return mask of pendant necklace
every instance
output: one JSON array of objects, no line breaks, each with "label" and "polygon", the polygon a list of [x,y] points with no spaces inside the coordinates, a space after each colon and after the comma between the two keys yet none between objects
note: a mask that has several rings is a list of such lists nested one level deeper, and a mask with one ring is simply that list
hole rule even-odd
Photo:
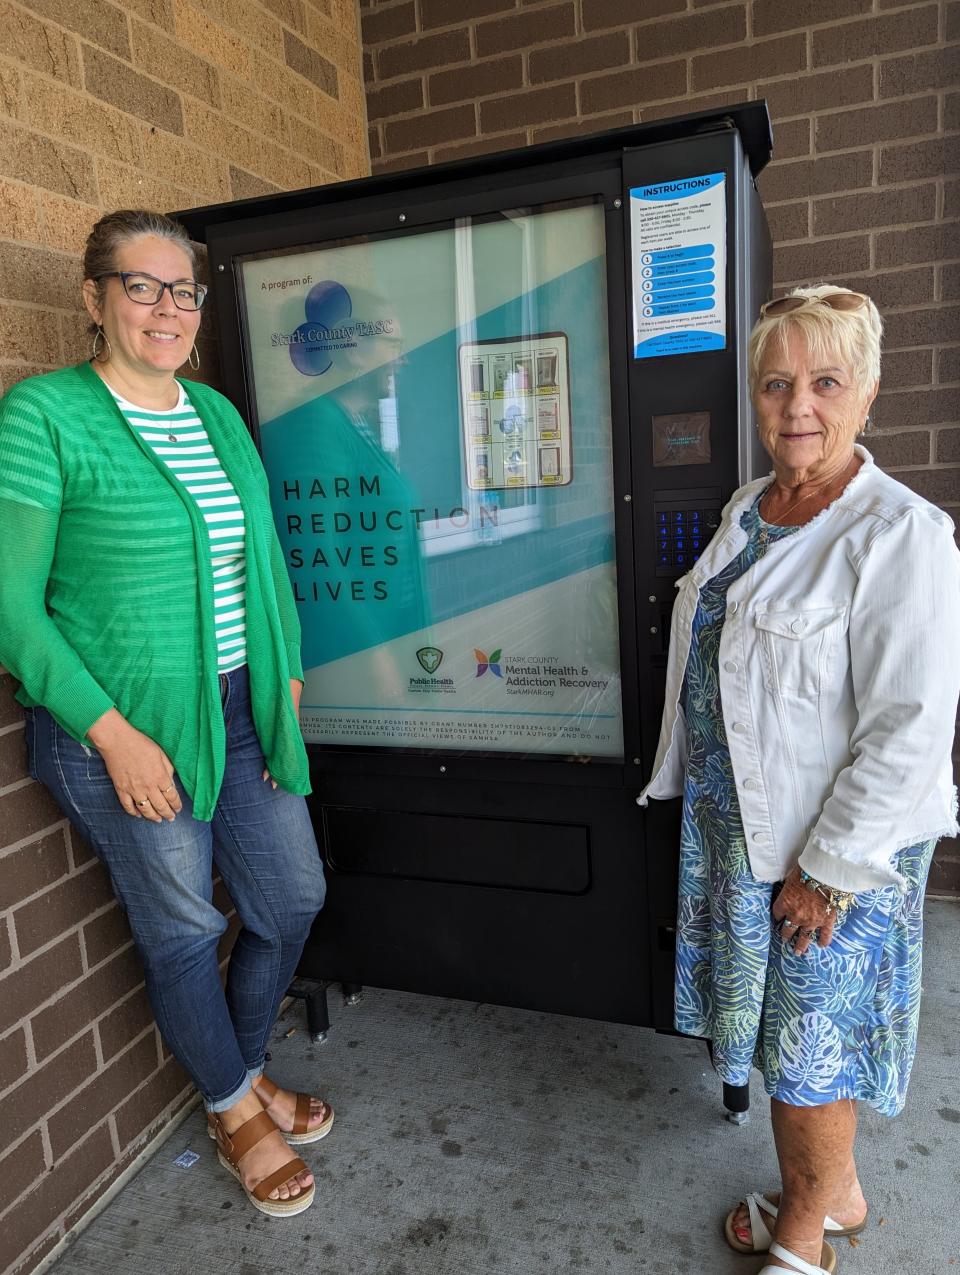
[{"label": "pendant necklace", "polygon": [[[778,518],[763,520],[773,526],[783,526],[783,521],[793,510],[813,496],[827,488],[837,481],[837,478],[831,478],[815,487],[804,496],[793,502]],[[766,546],[770,540],[769,529],[765,526],[760,529],[757,542],[762,546]],[[838,477],[843,479],[850,468],[851,462]]]},{"label": "pendant necklace", "polygon": [[[176,433],[174,433],[172,427],[167,425],[167,440],[174,443],[179,441]],[[107,378],[101,371],[101,376],[110,389],[114,389]],[[159,409],[162,410],[175,410],[179,405],[179,390],[178,392],[178,400],[172,409]],[[126,397],[115,390],[113,392],[122,398]]]}]

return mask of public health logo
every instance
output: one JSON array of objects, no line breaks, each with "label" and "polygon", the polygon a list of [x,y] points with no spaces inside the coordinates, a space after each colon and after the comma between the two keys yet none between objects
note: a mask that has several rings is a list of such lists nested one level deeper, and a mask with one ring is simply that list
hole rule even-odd
[{"label": "public health logo", "polygon": [[304,307],[306,320],[290,337],[289,349],[291,361],[296,369],[304,375],[317,376],[327,372],[333,364],[333,350],[345,336],[353,336],[352,331],[344,332],[337,329],[352,316],[352,301],[349,293],[343,285],[331,280],[325,280],[313,285],[305,300]]},{"label": "public health logo", "polygon": [[477,662],[476,678],[484,675],[488,670],[498,678],[503,677],[499,662],[501,657],[502,648],[497,648],[488,655],[478,648],[474,648],[474,652]]},{"label": "public health logo", "polygon": [[443,651],[430,645],[420,649],[416,653],[417,659],[421,666],[428,674],[432,675],[441,664],[443,657]]}]

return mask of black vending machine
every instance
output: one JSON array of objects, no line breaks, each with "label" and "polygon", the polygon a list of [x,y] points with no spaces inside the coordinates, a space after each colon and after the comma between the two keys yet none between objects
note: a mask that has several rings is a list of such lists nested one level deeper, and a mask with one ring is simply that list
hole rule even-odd
[{"label": "black vending machine", "polygon": [[311,809],[328,876],[328,899],[303,956],[301,976],[465,998],[670,1029],[678,803],[636,805],[657,741],[674,585],[701,552],[731,491],[763,471],[746,391],[746,338],[770,283],[770,240],[754,180],[772,152],[767,106],[761,101],[462,162],[177,213],[194,239],[207,243],[225,389],[249,424],[268,473],[275,517],[303,628],[302,727],[312,762]]}]

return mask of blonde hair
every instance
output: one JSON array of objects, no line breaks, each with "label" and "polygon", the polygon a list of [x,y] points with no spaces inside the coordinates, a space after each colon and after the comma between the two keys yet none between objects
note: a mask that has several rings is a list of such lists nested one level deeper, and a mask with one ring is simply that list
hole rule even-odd
[{"label": "blonde hair", "polygon": [[[865,304],[854,310],[836,310],[827,305],[808,305],[785,313],[760,318],[752,330],[748,348],[748,369],[750,392],[755,390],[764,356],[771,344],[783,349],[792,331],[801,334],[815,362],[825,366],[838,363],[850,369],[854,376],[872,386],[879,379],[881,359],[882,319],[873,301],[867,298]],[[822,285],[795,288],[787,295],[811,299],[836,294],[849,293],[853,290],[833,285]]]}]

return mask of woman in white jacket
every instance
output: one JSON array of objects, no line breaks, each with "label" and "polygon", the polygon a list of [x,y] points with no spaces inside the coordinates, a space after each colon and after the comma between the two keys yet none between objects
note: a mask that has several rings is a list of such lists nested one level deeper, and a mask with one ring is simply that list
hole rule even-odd
[{"label": "woman in white jacket", "polygon": [[765,1075],[783,1193],[753,1193],[725,1219],[726,1240],[740,1252],[770,1251],[763,1275],[786,1270],[812,1275],[836,1270],[836,1253],[823,1236],[861,1232],[868,1214],[853,1155],[857,1100],[893,1116],[903,1105],[915,1048],[919,1005],[923,891],[935,840],[957,830],[950,755],[960,677],[960,562],[949,517],[879,470],[855,437],[864,429],[879,384],[881,320],[872,300],[843,288],[804,288],[764,306],[750,343],[751,389],[761,438],[773,462],[773,474],[734,493],[712,542],[680,587],[673,618],[664,718],[653,775],[640,800],[683,796],[675,1015],[678,1031],[709,1038],[717,1071],[728,1084],[745,1084],[752,1064]]}]

